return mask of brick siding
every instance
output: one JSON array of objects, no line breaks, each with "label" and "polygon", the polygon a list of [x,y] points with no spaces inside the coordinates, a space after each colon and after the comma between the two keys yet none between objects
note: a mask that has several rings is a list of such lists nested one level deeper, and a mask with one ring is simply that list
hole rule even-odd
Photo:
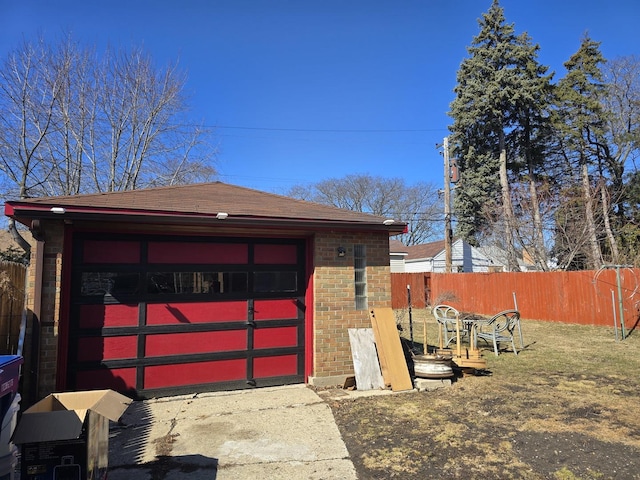
[{"label": "brick siding", "polygon": [[[43,397],[55,390],[58,358],[58,332],[60,317],[60,306],[62,282],[62,259],[64,235],[64,225],[60,222],[43,222],[42,228],[45,240],[44,245],[41,300],[39,321],[40,327],[40,353],[38,361],[38,385],[29,384],[35,379],[25,375],[26,389],[34,393],[38,399]],[[37,310],[35,305],[36,271],[38,248],[41,244],[36,244],[32,249],[30,263],[27,276],[28,286],[28,294],[26,306],[31,315]],[[33,316],[29,320],[30,327],[27,332],[27,338],[25,344],[30,347],[33,333]],[[25,359],[30,365],[32,353],[28,347],[25,351]]]},{"label": "brick siding", "polygon": [[[315,238],[314,270],[314,362],[312,375],[316,378],[353,375],[353,365],[348,333],[349,328],[371,328],[368,310],[355,310],[354,263],[354,245],[366,245],[366,271],[368,307],[391,307],[389,252],[389,238],[385,231],[381,233],[318,233]],[[345,257],[338,257],[338,247],[344,247],[346,251]]]}]

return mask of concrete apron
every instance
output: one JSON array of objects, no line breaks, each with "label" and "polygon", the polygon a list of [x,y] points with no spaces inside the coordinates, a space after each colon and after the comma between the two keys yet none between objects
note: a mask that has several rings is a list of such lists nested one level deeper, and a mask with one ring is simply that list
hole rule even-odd
[{"label": "concrete apron", "polygon": [[287,386],[162,398],[133,403],[124,414],[119,425],[112,425],[110,435],[109,480],[135,479],[140,480],[185,478],[227,480],[255,478],[274,479],[356,479],[356,473],[329,407],[314,391],[303,385]]}]

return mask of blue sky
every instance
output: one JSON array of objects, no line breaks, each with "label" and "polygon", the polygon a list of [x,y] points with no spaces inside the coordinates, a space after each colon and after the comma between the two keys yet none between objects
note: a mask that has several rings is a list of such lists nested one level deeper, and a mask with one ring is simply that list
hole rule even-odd
[{"label": "blue sky", "polygon": [[[187,87],[193,118],[215,128],[219,151],[217,163],[221,181],[284,194],[294,184],[358,174],[405,178],[408,184],[421,181],[442,185],[442,158],[435,144],[441,143],[451,122],[446,113],[453,98],[456,72],[478,28],[477,20],[491,6],[491,0],[130,0],[89,1],[83,0],[0,0],[0,59],[18,46],[22,39],[55,38],[68,31],[84,45],[128,47],[142,45],[160,65],[177,60],[188,76]],[[631,0],[501,0],[507,21],[514,24],[517,34],[526,31],[541,48],[539,60],[556,72],[556,79],[564,75],[563,63],[577,50],[585,31],[600,44],[605,58],[640,54],[640,1]]]}]

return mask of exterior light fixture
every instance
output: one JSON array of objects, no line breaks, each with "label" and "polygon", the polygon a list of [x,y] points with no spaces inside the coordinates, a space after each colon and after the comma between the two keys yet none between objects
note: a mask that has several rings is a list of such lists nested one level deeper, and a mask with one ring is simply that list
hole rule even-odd
[{"label": "exterior light fixture", "polygon": [[337,253],[338,257],[345,257],[346,253],[346,249],[343,247],[341,246],[337,248]]},{"label": "exterior light fixture", "polygon": [[385,219],[383,222],[383,224],[387,226],[391,225],[395,223],[395,220],[391,219]]},{"label": "exterior light fixture", "polygon": [[53,207],[49,210],[53,213],[58,214],[62,214],[66,213],[66,209],[63,207]]},{"label": "exterior light fixture", "polygon": [[227,218],[228,217],[228,213],[224,212],[218,212],[216,216],[217,219],[223,220]]}]

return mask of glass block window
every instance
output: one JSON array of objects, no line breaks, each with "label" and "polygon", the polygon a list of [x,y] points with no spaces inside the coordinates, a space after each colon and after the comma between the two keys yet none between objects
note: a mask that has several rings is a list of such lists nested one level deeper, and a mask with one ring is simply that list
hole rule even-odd
[{"label": "glass block window", "polygon": [[366,245],[354,245],[354,275],[355,297],[355,306],[357,310],[367,310],[367,291],[366,268]]}]

